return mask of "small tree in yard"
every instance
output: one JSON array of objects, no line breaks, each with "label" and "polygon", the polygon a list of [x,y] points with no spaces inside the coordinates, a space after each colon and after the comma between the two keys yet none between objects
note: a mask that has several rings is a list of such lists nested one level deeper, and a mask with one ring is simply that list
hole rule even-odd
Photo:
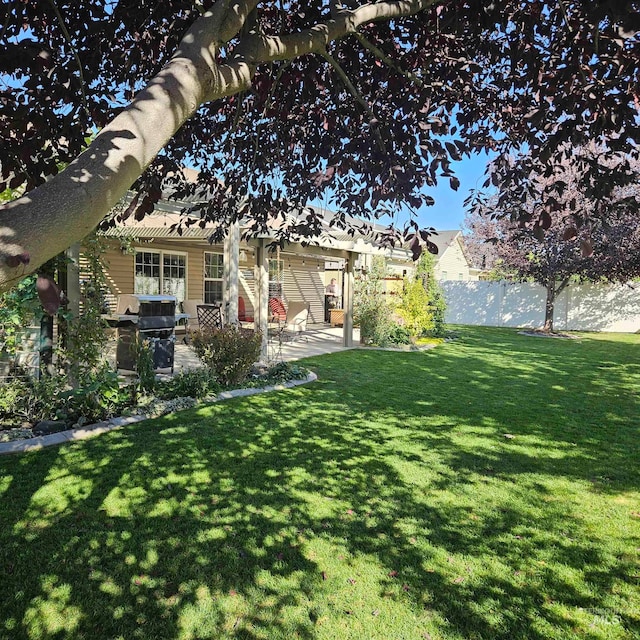
[{"label": "small tree in yard", "polygon": [[444,297],[434,275],[435,260],[433,254],[425,252],[421,256],[416,267],[416,272],[414,277],[405,281],[401,302],[398,308],[398,312],[411,335],[418,338],[425,335],[438,336],[444,335],[444,318],[445,304]]},{"label": "small tree in yard", "polygon": [[355,278],[354,301],[354,324],[360,327],[360,339],[363,344],[384,346],[389,343],[395,324],[392,317],[392,309],[385,297],[384,278],[387,274],[386,263],[383,257],[374,257],[371,270],[367,273],[361,273]]},{"label": "small tree in yard", "polygon": [[[574,165],[567,163],[559,176],[529,176],[530,183],[539,187],[533,191],[539,197],[531,196],[522,201],[520,193],[502,194],[474,207],[465,220],[470,233],[467,244],[476,263],[503,276],[518,280],[532,280],[546,288],[544,331],[552,333],[555,300],[572,280],[623,282],[640,275],[640,227],[637,220],[637,212],[640,200],[640,187],[628,186],[617,190],[608,196],[598,199],[587,197],[581,187],[583,177]],[[549,193],[545,187],[552,181],[562,184],[562,188],[546,200],[540,198]],[[583,215],[580,221],[573,211],[576,203]]]}]

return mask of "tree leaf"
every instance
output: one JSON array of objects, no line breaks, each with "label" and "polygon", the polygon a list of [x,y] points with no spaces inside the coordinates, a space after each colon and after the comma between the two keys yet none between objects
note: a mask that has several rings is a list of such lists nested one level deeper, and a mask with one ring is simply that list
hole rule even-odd
[{"label": "tree leaf", "polygon": [[60,290],[57,284],[48,276],[38,276],[36,283],[36,288],[39,298],[44,310],[48,315],[53,316],[56,314],[60,306],[61,300]]}]

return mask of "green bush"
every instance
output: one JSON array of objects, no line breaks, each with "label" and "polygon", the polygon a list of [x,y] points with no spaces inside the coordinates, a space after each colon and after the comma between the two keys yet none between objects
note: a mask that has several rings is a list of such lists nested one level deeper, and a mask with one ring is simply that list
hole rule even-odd
[{"label": "green bush", "polygon": [[436,337],[444,337],[446,334],[445,319],[446,303],[443,292],[438,281],[435,279],[435,256],[425,251],[421,256],[416,269],[416,279],[421,281],[424,289],[427,293],[429,310],[432,316],[433,327],[428,332],[429,335]]},{"label": "green bush", "polygon": [[190,345],[204,365],[209,369],[217,382],[224,387],[234,386],[243,382],[246,378],[253,363],[259,359],[262,341],[262,335],[258,332],[229,325],[219,329],[207,329],[190,332]]},{"label": "green bush", "polygon": [[36,289],[36,276],[32,275],[19,282],[15,287],[0,295],[0,351],[4,351],[10,355],[14,355],[18,346],[19,334],[20,329],[34,323],[39,324],[42,311]]},{"label": "green bush", "polygon": [[362,344],[371,345],[386,346],[391,342],[390,337],[394,329],[395,324],[392,318],[391,310],[384,300],[372,300],[367,303],[362,305],[354,315],[354,320],[360,328],[360,339]]},{"label": "green bush", "polygon": [[295,363],[283,362],[279,362],[267,368],[253,372],[250,380],[247,385],[254,387],[260,387],[279,384],[293,380],[298,380],[306,378],[309,374],[309,370]]},{"label": "green bush", "polygon": [[401,303],[398,307],[398,312],[404,322],[404,325],[412,337],[419,337],[430,334],[435,329],[434,316],[433,311],[430,305],[430,299],[429,294],[425,288],[421,279],[416,279],[405,282],[403,290]]},{"label": "green bush", "polygon": [[17,411],[23,399],[29,392],[29,386],[26,381],[19,379],[12,379],[5,383],[0,383],[0,419],[7,419],[13,423],[17,421]]},{"label": "green bush", "polygon": [[76,422],[80,421],[85,424],[110,418],[119,413],[131,400],[131,390],[126,387],[120,387],[118,373],[105,364],[102,368],[84,374],[82,378],[76,381],[76,386],[61,392],[56,400],[55,417],[70,422]]},{"label": "green bush", "polygon": [[220,390],[220,385],[210,369],[206,368],[178,372],[167,382],[162,383],[156,390],[156,394],[159,398],[168,400],[185,397],[190,397],[200,399],[213,394]]},{"label": "green bush", "polygon": [[394,329],[395,324],[393,320],[391,306],[386,302],[383,283],[383,279],[385,275],[385,266],[384,259],[374,260],[370,273],[359,275],[355,280],[354,303],[354,324],[360,328],[360,340],[362,344],[384,346],[390,344],[390,336]]},{"label": "green bush", "polygon": [[25,377],[22,379],[15,379],[3,384],[0,393],[2,397],[0,404],[0,414],[12,422],[25,422],[34,423],[55,417],[56,410],[60,401],[60,395],[64,389],[59,380],[53,377],[44,377],[39,380]]},{"label": "green bush", "polygon": [[393,344],[404,345],[411,344],[411,333],[407,327],[398,324],[394,324],[391,329],[389,336],[389,342]]}]

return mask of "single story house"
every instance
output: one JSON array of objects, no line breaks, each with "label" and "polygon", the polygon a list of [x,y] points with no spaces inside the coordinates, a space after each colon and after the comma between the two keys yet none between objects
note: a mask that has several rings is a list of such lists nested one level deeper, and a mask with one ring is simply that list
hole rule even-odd
[{"label": "single story house", "polygon": [[273,239],[267,235],[246,242],[240,240],[241,230],[237,223],[230,231],[222,245],[210,244],[211,228],[192,225],[180,235],[171,228],[179,220],[184,203],[162,200],[156,206],[155,210],[140,221],[128,220],[102,232],[106,246],[104,257],[107,269],[105,274],[108,286],[107,301],[114,311],[118,296],[126,294],[174,294],[179,301],[192,300],[222,304],[226,318],[232,322],[238,319],[239,301],[243,304],[246,316],[254,318],[255,326],[265,334],[269,315],[268,300],[272,297],[282,298],[286,304],[290,301],[303,301],[309,304],[309,322],[320,323],[325,320],[325,287],[337,271],[344,316],[344,344],[349,347],[353,342],[352,331],[353,277],[357,268],[365,268],[370,256],[383,255],[397,268],[403,266],[406,271],[413,268],[411,253],[407,248],[383,249],[365,234],[350,235],[345,231],[331,229],[327,223],[327,231],[312,244],[289,243],[282,249],[270,250],[268,246]]}]

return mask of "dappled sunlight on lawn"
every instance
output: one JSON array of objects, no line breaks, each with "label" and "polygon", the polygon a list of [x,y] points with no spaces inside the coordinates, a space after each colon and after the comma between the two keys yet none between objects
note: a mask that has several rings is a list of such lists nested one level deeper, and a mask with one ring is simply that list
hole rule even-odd
[{"label": "dappled sunlight on lawn", "polygon": [[[624,638],[640,622],[634,550],[640,545],[638,529],[638,399],[628,392],[637,379],[630,352],[620,375],[615,366],[605,369],[606,385],[616,401],[598,403],[589,395],[603,377],[589,362],[586,341],[567,347],[534,346],[509,332],[471,331],[455,342],[423,354],[348,352],[310,360],[321,379],[308,387],[202,407],[113,432],[93,440],[0,461],[0,566],[8,596],[0,607],[0,638],[390,638]],[[625,360],[607,348],[608,361]],[[512,355],[501,358],[500,345]]]}]

